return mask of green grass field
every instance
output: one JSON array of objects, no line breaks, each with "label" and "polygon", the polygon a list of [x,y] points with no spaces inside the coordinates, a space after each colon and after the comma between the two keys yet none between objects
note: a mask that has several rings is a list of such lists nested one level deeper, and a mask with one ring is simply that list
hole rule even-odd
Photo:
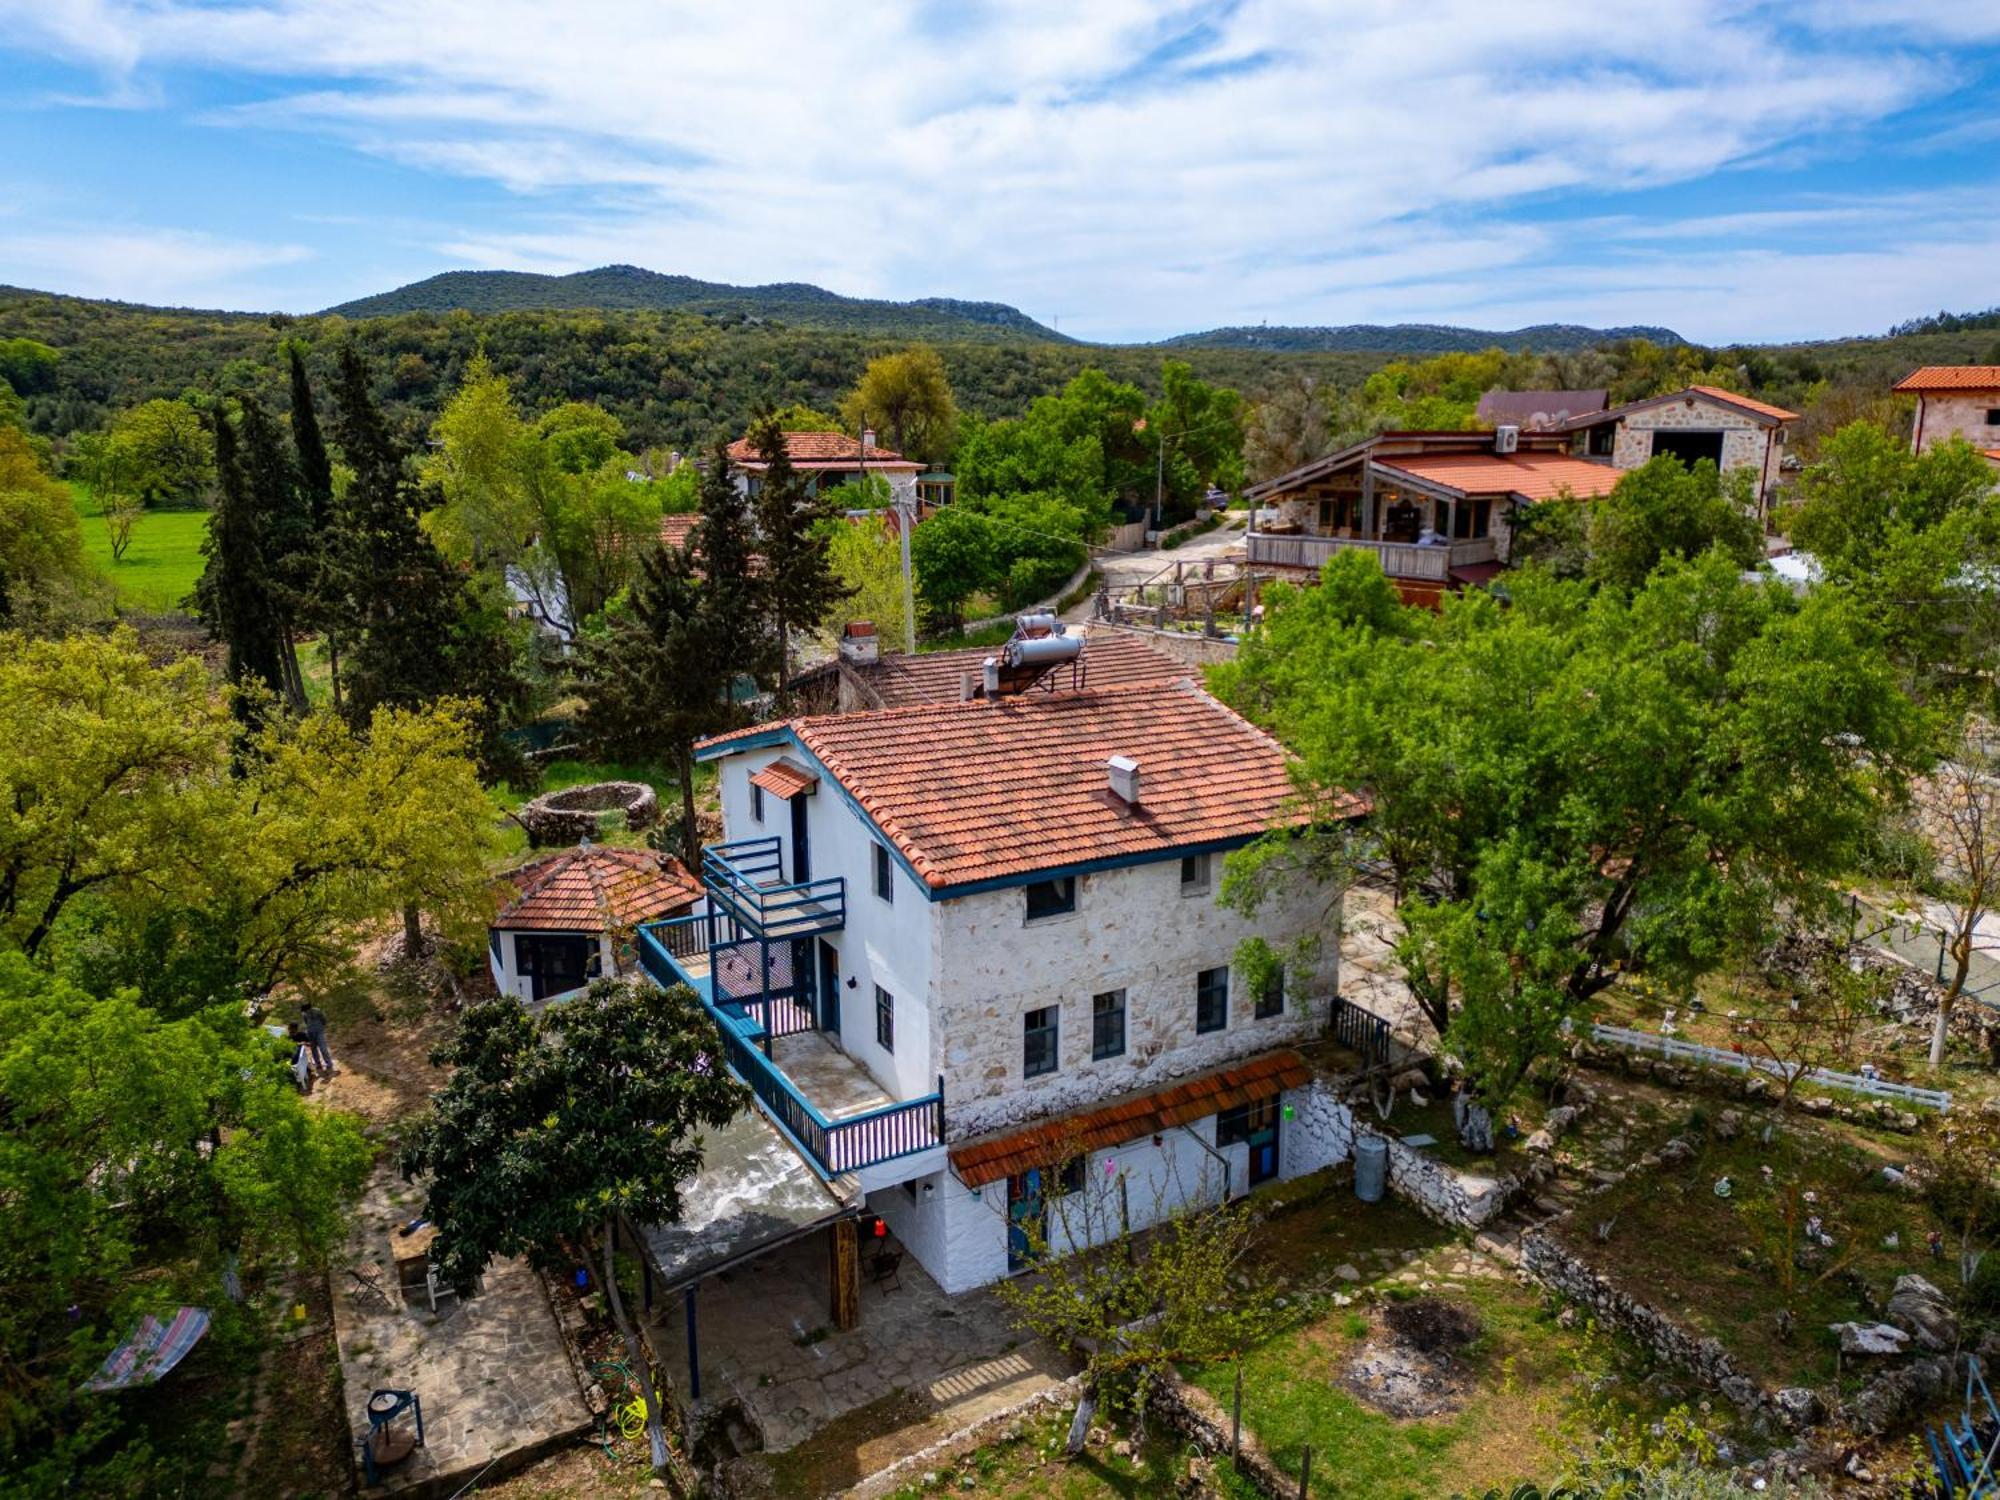
[{"label": "green grass field", "polygon": [[204,564],[200,549],[207,532],[208,516],[204,511],[147,511],[137,522],[123,560],[113,563],[109,535],[101,517],[99,501],[86,484],[71,480],[70,485],[81,524],[85,550],[99,573],[112,583],[120,608],[151,612],[175,612],[196,584]]}]

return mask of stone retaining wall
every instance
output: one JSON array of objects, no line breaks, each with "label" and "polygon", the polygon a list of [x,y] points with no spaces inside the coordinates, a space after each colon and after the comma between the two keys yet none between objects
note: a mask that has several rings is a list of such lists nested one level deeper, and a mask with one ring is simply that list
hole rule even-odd
[{"label": "stone retaining wall", "polygon": [[1531,1231],[1521,1236],[1521,1267],[1537,1280],[1587,1311],[1593,1318],[1634,1338],[1663,1362],[1679,1368],[1720,1393],[1748,1415],[1782,1426],[1789,1425],[1782,1407],[1760,1383],[1737,1367],[1716,1339],[1695,1337],[1664,1313],[1621,1290],[1547,1233]]},{"label": "stone retaining wall", "polygon": [[[1229,1462],[1232,1420],[1230,1412],[1202,1389],[1172,1375],[1154,1388],[1150,1405],[1152,1417],[1223,1463]],[[1272,1500],[1296,1500],[1299,1483],[1282,1472],[1262,1447],[1247,1416],[1241,1434],[1239,1472],[1260,1493]]]},{"label": "stone retaining wall", "polygon": [[1500,1215],[1524,1185],[1523,1180],[1517,1173],[1494,1177],[1456,1170],[1424,1152],[1356,1121],[1354,1131],[1382,1139],[1387,1145],[1388,1187],[1431,1219],[1455,1227],[1478,1230]]}]

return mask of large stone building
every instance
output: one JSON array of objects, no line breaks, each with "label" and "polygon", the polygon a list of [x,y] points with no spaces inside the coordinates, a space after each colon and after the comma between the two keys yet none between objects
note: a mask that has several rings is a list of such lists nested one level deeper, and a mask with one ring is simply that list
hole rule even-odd
[{"label": "large stone building", "polygon": [[1706,458],[1726,474],[1746,469],[1755,474],[1759,507],[1767,507],[1781,477],[1790,422],[1796,421],[1798,413],[1715,387],[1694,385],[1681,390],[1573,418],[1554,429],[1571,434],[1581,456],[1608,461],[1619,470],[1636,469],[1658,455],[1671,455],[1690,465]]},{"label": "large stone building", "polygon": [[1962,438],[1983,452],[1991,462],[2000,468],[2000,365],[1979,366],[1936,366],[1919,368],[1896,385],[1895,391],[1917,395],[1918,409],[1912,432],[1912,450],[1920,454],[1952,438]]},{"label": "large stone building", "polygon": [[1285,1104],[1310,1081],[1297,1047],[1325,1033],[1337,976],[1337,943],[1253,994],[1238,946],[1253,936],[1279,947],[1338,922],[1338,892],[1301,885],[1277,893],[1255,917],[1219,901],[1222,858],[1295,811],[1286,753],[1188,680],[1038,690],[1036,664],[1003,650],[972,698],[767,723],[703,743],[698,756],[716,767],[726,838],[704,856],[707,900],[698,914],[642,929],[642,961],[659,981],[693,986],[723,1031],[731,1064],[800,1153],[827,1182],[848,1182],[947,1292],[976,1287],[1024,1266],[1039,1241],[1059,1249],[1328,1164],[1328,1149],[1287,1122]]}]

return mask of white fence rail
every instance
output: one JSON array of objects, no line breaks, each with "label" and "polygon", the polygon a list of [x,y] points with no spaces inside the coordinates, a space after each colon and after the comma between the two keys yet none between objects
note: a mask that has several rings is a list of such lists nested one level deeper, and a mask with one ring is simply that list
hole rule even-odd
[{"label": "white fence rail", "polygon": [[[1657,1052],[1665,1058],[1747,1071],[1753,1068],[1785,1078],[1798,1066],[1660,1035],[1601,1024],[1592,1024],[1591,1039],[1641,1051]],[[1833,1070],[1810,1068],[1802,1069],[1806,1080],[1866,1095],[1917,1104],[1943,1112],[1950,1110],[1951,1093]]]}]

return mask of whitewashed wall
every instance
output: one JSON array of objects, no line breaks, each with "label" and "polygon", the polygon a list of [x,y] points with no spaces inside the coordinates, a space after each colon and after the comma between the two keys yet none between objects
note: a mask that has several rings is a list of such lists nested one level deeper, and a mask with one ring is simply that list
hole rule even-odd
[{"label": "whitewashed wall", "polygon": [[[532,977],[520,973],[515,942],[518,934],[511,930],[492,930],[489,939],[497,939],[499,953],[495,955],[491,940],[488,947],[489,970],[500,994],[526,1002],[533,999]],[[615,949],[609,935],[600,935],[598,939],[600,972],[607,977],[619,973]]]},{"label": "whitewashed wall", "polygon": [[[1274,895],[1254,920],[1216,904],[1222,856],[1215,855],[1208,893],[1182,896],[1178,858],[1081,877],[1076,912],[1028,923],[1022,889],[1010,888],[940,903],[936,951],[949,957],[935,976],[939,1047],[935,1070],[944,1076],[948,1132],[955,1140],[1078,1109],[1317,1035],[1324,1029],[1329,999],[1338,982],[1338,943],[1337,906],[1322,889]],[[1260,934],[1277,947],[1313,930],[1325,933],[1314,972],[1289,976],[1286,1009],[1281,1016],[1258,1021],[1241,972],[1232,969],[1229,1025],[1218,1032],[1196,1034],[1196,975],[1204,968],[1230,966],[1239,941]],[[1023,1015],[1047,1004],[1060,1007],[1058,1070],[1029,1080],[1023,1076]],[[1126,1052],[1119,1058],[1091,1061],[1092,995],[1119,988],[1126,990]]]},{"label": "whitewashed wall", "polygon": [[946,1171],[917,1178],[915,1199],[899,1186],[869,1193],[866,1206],[886,1220],[895,1236],[947,1293],[960,1293],[999,1279],[1007,1274],[1006,1183],[1000,1182],[973,1191]]}]

